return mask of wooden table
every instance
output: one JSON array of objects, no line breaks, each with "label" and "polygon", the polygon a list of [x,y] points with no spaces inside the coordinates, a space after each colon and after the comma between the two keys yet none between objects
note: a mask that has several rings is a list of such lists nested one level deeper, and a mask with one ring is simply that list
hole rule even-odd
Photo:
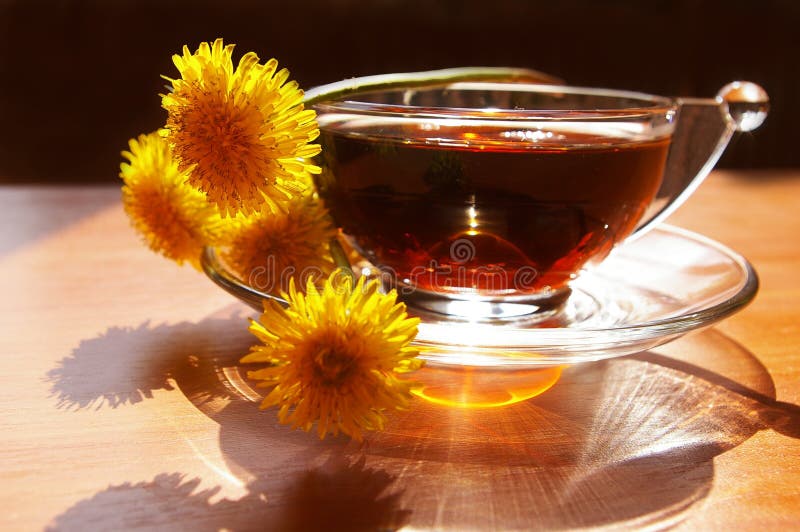
[{"label": "wooden table", "polygon": [[464,410],[417,402],[411,412],[393,415],[388,429],[360,444],[341,438],[324,440],[277,425],[274,411],[259,411],[236,363],[252,342],[245,325],[252,312],[191,268],[179,268],[144,249],[128,225],[115,187],[0,187],[0,343],[4,369],[0,373],[0,529],[114,530],[140,527],[164,530],[266,530],[483,529],[668,526],[690,529],[775,529],[800,525],[800,281],[800,172],[788,172],[716,172],[670,221],[725,243],[749,258],[761,275],[761,291],[753,304],[725,322],[648,353],[565,369],[560,381],[546,394],[505,408]]}]

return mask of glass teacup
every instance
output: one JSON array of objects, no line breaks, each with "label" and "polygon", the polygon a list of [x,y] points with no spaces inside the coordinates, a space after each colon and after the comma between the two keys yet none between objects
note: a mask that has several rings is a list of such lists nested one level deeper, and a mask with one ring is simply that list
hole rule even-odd
[{"label": "glass teacup", "polygon": [[731,84],[715,99],[678,100],[628,91],[524,83],[470,82],[398,85],[352,92],[345,97],[315,103],[323,145],[317,187],[338,226],[354,247],[376,267],[387,286],[395,288],[409,306],[444,314],[489,319],[552,315],[570,295],[569,283],[584,270],[598,264],[617,246],[649,229],[676,208],[709,172],[735,130],[756,128],[766,115],[767,100],[765,92],[753,84]]}]

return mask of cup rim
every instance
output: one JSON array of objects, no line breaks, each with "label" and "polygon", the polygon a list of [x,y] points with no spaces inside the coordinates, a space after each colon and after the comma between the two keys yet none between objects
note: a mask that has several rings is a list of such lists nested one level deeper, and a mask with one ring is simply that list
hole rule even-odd
[{"label": "cup rim", "polygon": [[[433,84],[429,86],[367,88],[363,91],[348,94],[337,99],[319,101],[310,106],[319,113],[340,113],[392,117],[448,118],[508,121],[526,120],[569,121],[630,119],[640,119],[672,112],[677,109],[677,102],[671,98],[634,91],[616,89],[533,83],[503,82],[461,82],[446,84]],[[605,108],[563,109],[544,109],[447,107],[389,103],[380,103],[358,100],[359,96],[384,92],[393,93],[408,91],[418,92],[428,90],[498,90],[516,92],[531,92],[599,96],[637,102],[642,104]]]}]

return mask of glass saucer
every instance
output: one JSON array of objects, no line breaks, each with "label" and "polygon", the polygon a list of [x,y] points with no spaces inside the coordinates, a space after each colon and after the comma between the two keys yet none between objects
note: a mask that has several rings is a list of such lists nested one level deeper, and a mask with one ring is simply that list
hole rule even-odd
[{"label": "glass saucer", "polygon": [[[746,259],[721,244],[698,234],[667,225],[662,225],[618,248],[598,267],[584,273],[571,284],[572,293],[563,307],[549,319],[520,319],[492,322],[469,320],[462,311],[457,317],[409,308],[409,313],[422,319],[415,342],[423,358],[433,363],[461,366],[523,367],[559,365],[598,360],[640,352],[675,339],[691,331],[708,326],[737,312],[753,299],[758,289],[758,278],[753,268]],[[205,272],[216,284],[257,310],[262,310],[262,299],[280,299],[259,291],[243,282],[225,267],[213,248],[206,248],[202,261]]]}]

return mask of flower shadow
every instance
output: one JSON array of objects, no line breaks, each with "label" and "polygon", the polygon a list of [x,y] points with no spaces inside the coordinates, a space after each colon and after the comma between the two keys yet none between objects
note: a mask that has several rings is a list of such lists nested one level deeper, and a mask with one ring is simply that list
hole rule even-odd
[{"label": "flower shadow", "polygon": [[177,473],[165,473],[155,477],[152,481],[112,485],[89,498],[79,502],[57,517],[46,530],[53,531],[82,531],[90,527],[99,530],[120,530],[136,528],[151,528],[178,529],[177,523],[183,528],[197,519],[195,531],[218,530],[227,513],[222,506],[215,507],[209,500],[218,493],[219,488],[196,491],[201,479],[186,479],[185,475]]},{"label": "flower shadow", "polygon": [[283,502],[283,511],[277,512],[276,530],[297,531],[319,530],[350,531],[395,530],[407,525],[412,511],[402,507],[403,491],[395,486],[396,477],[381,469],[367,467],[364,455],[352,462],[334,454],[321,466],[300,474],[289,490]]},{"label": "flower shadow", "polygon": [[[98,337],[81,341],[71,354],[63,358],[44,377],[59,408],[75,410],[110,408],[136,404],[153,397],[153,393],[159,390],[173,390],[172,377],[184,367],[194,367],[205,364],[210,360],[234,361],[246,353],[254,339],[247,329],[246,315],[237,304],[197,323],[182,323],[153,325],[148,321],[136,327],[111,327]],[[225,388],[219,387],[212,392],[227,395]]]},{"label": "flower shadow", "polygon": [[161,473],[151,481],[113,485],[87,499],[79,502],[54,519],[47,530],[82,531],[89,527],[100,530],[119,530],[138,529],[215,531],[220,530],[243,531],[259,530],[274,531],[342,530],[355,531],[394,530],[405,525],[411,512],[398,506],[402,494],[393,485],[395,478],[382,471],[366,467],[363,459],[351,462],[333,458],[316,468],[293,475],[284,493],[271,493],[257,480],[250,484],[248,494],[237,500],[225,499],[214,501],[221,488],[199,489],[201,482],[198,478],[187,479],[185,475],[177,473]]},{"label": "flower shadow", "polygon": [[[201,489],[201,480],[178,473],[164,473],[149,481],[116,484],[77,504],[55,519],[50,529],[59,530],[111,529],[146,528],[164,530],[193,528],[199,530],[367,530],[399,528],[411,513],[398,507],[401,492],[392,487],[395,477],[379,469],[367,467],[364,459],[346,459],[337,451],[350,442],[344,436],[319,443],[315,437],[285,429],[250,401],[241,399],[242,388],[225,369],[235,367],[254,341],[245,324],[250,311],[243,311],[240,305],[232,305],[196,323],[158,324],[144,323],[136,327],[111,327],[96,338],[84,340],[45,375],[59,408],[74,410],[116,408],[142,403],[160,391],[174,391],[178,381],[181,391],[200,410],[220,424],[226,449],[237,454],[239,441],[276,441],[281,444],[266,462],[263,448],[254,454],[246,469],[233,463],[233,471],[245,480],[248,493],[238,500],[214,501],[222,488]],[[281,475],[274,475],[274,465],[281,460],[286,464]]]}]

